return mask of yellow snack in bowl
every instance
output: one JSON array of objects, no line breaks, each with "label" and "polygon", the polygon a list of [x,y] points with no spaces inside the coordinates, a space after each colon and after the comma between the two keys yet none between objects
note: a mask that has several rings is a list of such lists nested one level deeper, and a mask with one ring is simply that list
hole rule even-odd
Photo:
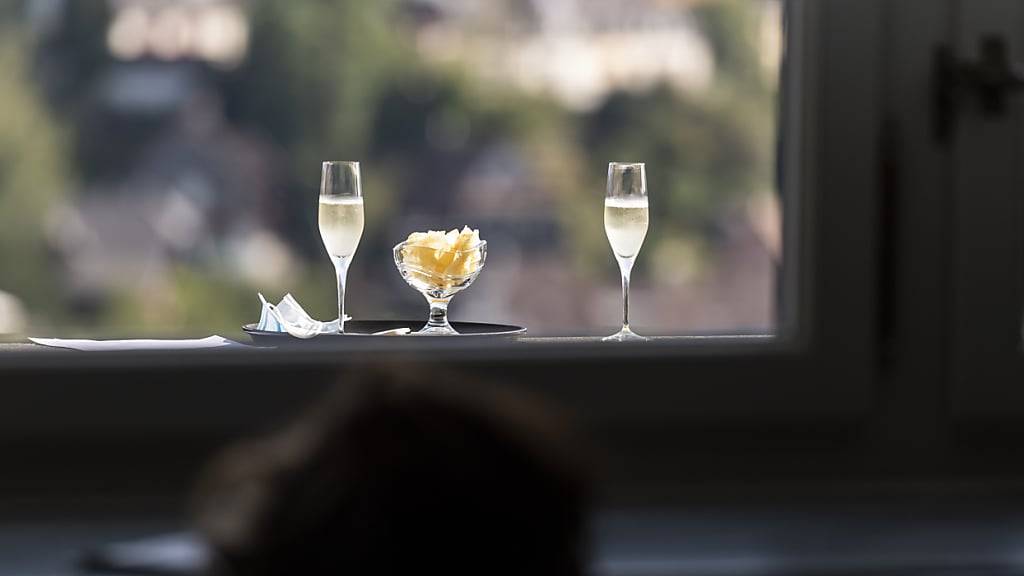
[{"label": "yellow snack in bowl", "polygon": [[480,242],[479,231],[465,226],[461,231],[454,229],[446,233],[442,231],[415,232],[409,235],[403,250],[405,264],[430,275],[459,277],[469,275],[477,271],[481,258],[479,248]]}]

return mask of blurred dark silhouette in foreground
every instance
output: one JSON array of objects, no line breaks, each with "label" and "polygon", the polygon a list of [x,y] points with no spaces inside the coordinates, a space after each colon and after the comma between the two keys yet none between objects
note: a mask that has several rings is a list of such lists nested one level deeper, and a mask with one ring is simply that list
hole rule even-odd
[{"label": "blurred dark silhouette in foreground", "polygon": [[572,576],[583,573],[587,558],[587,515],[589,495],[582,462],[562,424],[540,406],[510,392],[450,376],[426,377],[432,370],[407,369],[403,372],[374,370],[338,388],[293,427],[271,439],[231,449],[204,477],[198,493],[198,521],[219,554],[214,574],[237,576],[301,574],[412,574],[438,571],[445,574],[546,575]]}]

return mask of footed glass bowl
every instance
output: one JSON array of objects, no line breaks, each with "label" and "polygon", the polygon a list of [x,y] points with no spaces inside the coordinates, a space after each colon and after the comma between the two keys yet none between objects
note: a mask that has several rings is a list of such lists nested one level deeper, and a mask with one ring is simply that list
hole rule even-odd
[{"label": "footed glass bowl", "polygon": [[474,246],[460,250],[448,250],[404,242],[400,243],[393,248],[394,258],[397,269],[406,282],[425,297],[430,307],[428,322],[416,335],[446,335],[459,334],[451,326],[447,317],[448,306],[453,296],[466,288],[476,279],[483,267],[486,259],[487,245],[485,240]]}]

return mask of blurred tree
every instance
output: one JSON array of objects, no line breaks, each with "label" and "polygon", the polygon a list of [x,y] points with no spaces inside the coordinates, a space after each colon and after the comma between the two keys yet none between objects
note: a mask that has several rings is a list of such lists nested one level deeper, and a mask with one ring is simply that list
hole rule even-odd
[{"label": "blurred tree", "polygon": [[602,107],[586,120],[585,142],[588,149],[593,150],[594,172],[603,174],[604,159],[646,161],[649,165],[648,181],[652,196],[659,204],[659,215],[678,226],[698,231],[709,224],[723,203],[754,190],[762,182],[770,159],[762,152],[766,138],[770,138],[769,126],[744,109],[740,102],[719,100],[705,101],[679,96],[665,85],[650,92],[639,94],[617,93],[607,100]]},{"label": "blurred tree", "polygon": [[90,94],[93,84],[101,72],[111,61],[106,45],[107,24],[110,18],[109,3],[104,1],[66,2],[59,5],[59,17],[53,30],[39,31],[33,64],[37,66],[35,75],[43,87],[42,92],[53,105],[53,111],[67,119],[74,119],[88,103],[88,99],[82,96]]},{"label": "blurred tree", "polygon": [[[262,132],[281,148],[288,161],[286,189],[281,191],[279,206],[288,213],[285,232],[309,255],[319,252],[319,242],[315,226],[315,192],[318,187],[320,162],[327,159],[366,159],[372,126],[385,81],[398,75],[408,56],[400,27],[395,25],[395,4],[390,0],[325,0],[314,2],[281,2],[274,0],[256,0],[250,3],[251,33],[250,52],[241,67],[223,75],[225,110],[230,121]],[[311,201],[287,201],[300,196]]]},{"label": "blurred tree", "polygon": [[[394,4],[388,0],[325,0],[317,2],[284,3],[271,0],[256,0],[250,4],[252,39],[249,55],[243,65],[225,77],[227,114],[231,120],[263,128],[277,143],[288,148],[295,159],[296,172],[303,182],[316,182],[318,163],[325,153],[358,156],[365,152],[375,106],[383,82],[401,62],[403,42],[390,17],[394,15]],[[315,177],[309,178],[311,164]]]},{"label": "blurred tree", "polygon": [[767,87],[763,81],[758,43],[760,36],[760,30],[762,3],[749,0],[716,0],[701,3],[691,9],[712,50],[715,58],[717,81],[735,84],[737,89],[753,90],[763,93]]},{"label": "blurred tree", "polygon": [[[699,4],[692,8],[716,58],[715,85],[706,93],[683,94],[664,84],[644,93],[617,92],[609,97],[597,110],[580,118],[582,141],[589,154],[588,174],[604,177],[607,160],[646,161],[652,208],[652,222],[647,244],[651,252],[665,241],[696,259],[696,267],[713,258],[717,222],[732,204],[771,187],[774,166],[775,94],[762,73],[757,43],[760,4],[746,0],[718,0]],[[651,272],[654,267],[638,267],[640,274]],[[603,188],[603,179],[592,184]]]},{"label": "blurred tree", "polygon": [[45,235],[48,213],[65,195],[69,170],[66,160],[67,156],[61,133],[54,123],[28,75],[27,61],[32,53],[25,37],[11,26],[0,26],[0,107],[5,111],[0,116],[0,289],[10,291],[25,302],[31,315],[53,316],[57,311],[60,280],[49,260]]},{"label": "blurred tree", "polygon": [[[67,151],[77,175],[86,181],[92,181],[122,170],[128,158],[139,150],[138,139],[128,142],[114,136],[106,117],[97,118],[95,97],[97,81],[111,60],[105,41],[107,25],[110,16],[109,3],[104,1],[59,3],[53,9],[58,15],[48,27],[33,32],[32,79],[38,87],[36,92],[40,100],[49,104],[49,112],[58,121],[71,128],[68,132],[69,145]],[[96,139],[103,139],[105,146],[96,146]]]}]

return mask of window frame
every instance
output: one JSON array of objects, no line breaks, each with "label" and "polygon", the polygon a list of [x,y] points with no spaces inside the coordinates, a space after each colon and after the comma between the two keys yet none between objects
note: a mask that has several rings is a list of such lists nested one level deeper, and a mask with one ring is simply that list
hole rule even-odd
[{"label": "window frame", "polygon": [[[1019,168],[1024,152],[1020,136],[1024,131],[1024,109],[1019,97],[1010,95],[1004,116],[990,117],[983,113],[969,94],[954,113],[955,130],[949,143],[952,210],[952,311],[949,403],[954,414],[964,420],[1012,417],[1024,413],[1024,348],[1021,343],[1024,305],[1024,202],[1018,192],[1023,179]],[[982,4],[958,3],[960,22],[954,33],[953,54],[962,61],[975,61],[982,36],[995,35],[1008,40],[1012,64],[1024,58],[1024,5],[1003,0],[991,0]]]},{"label": "window frame", "polygon": [[[508,373],[501,367],[520,366],[530,386],[567,403],[585,406],[586,418],[598,425],[660,422],[668,423],[802,417],[853,418],[863,414],[871,403],[876,356],[879,125],[881,116],[879,50],[882,31],[881,5],[876,0],[861,2],[790,0],[787,11],[785,83],[789,92],[780,115],[781,130],[792,136],[782,149],[784,172],[785,263],[780,275],[781,308],[790,313],[780,321],[780,335],[768,338],[718,337],[682,337],[640,346],[611,347],[595,342],[560,341],[506,346],[461,342],[438,346],[407,342],[388,350],[355,346],[347,352],[321,350],[245,352],[117,355],[7,354],[0,364],[0,376],[14,401],[0,405],[0,421],[9,434],[37,426],[29,422],[42,407],[58,402],[59,395],[41,398],[37,381],[61,382],[71,370],[91,374],[123,373],[144,380],[150,375],[210,369],[209,393],[219,395],[224,370],[234,371],[240,379],[273,367],[317,372],[345,372],[349,365],[373,358],[388,362],[398,358],[480,368],[489,366],[496,375]],[[589,372],[585,381],[568,376],[574,368]]]}]

